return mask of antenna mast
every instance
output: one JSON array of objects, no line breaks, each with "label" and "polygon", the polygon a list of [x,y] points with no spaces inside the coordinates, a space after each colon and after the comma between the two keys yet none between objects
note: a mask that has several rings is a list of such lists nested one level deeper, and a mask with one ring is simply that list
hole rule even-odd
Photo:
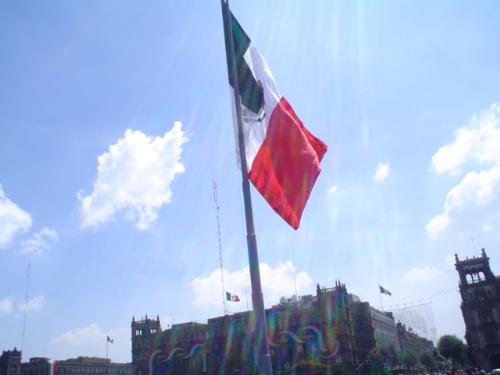
[{"label": "antenna mast", "polygon": [[220,221],[219,211],[220,209],[218,202],[217,188],[217,184],[215,179],[213,179],[213,196],[216,209],[217,228],[218,234],[219,263],[221,276],[221,289],[224,315],[228,315],[227,303],[226,301],[225,290],[223,270],[222,246],[221,236]]},{"label": "antenna mast", "polygon": [[25,336],[26,324],[27,310],[29,294],[29,288],[30,268],[30,263],[28,263],[26,281],[25,301],[24,306],[23,324],[22,335],[22,340],[21,351],[24,351]]}]

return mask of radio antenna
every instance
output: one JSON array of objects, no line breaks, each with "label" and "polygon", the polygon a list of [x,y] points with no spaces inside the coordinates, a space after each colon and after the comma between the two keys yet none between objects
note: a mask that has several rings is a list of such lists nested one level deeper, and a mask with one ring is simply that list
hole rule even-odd
[{"label": "radio antenna", "polygon": [[221,286],[222,290],[221,291],[223,306],[224,315],[228,314],[224,281],[224,270],[223,266],[222,247],[221,235],[220,220],[220,213],[219,215],[220,207],[218,202],[217,185],[216,181],[217,180],[213,179],[213,197],[216,208],[217,231],[218,235],[219,262],[221,279]]}]

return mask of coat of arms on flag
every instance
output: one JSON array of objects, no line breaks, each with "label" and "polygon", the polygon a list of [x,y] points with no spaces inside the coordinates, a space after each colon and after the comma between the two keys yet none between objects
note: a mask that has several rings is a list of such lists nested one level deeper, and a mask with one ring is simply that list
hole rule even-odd
[{"label": "coat of arms on flag", "polygon": [[[229,77],[229,82],[233,91],[237,80],[241,105],[242,131],[244,135],[244,149],[248,170],[248,178],[273,209],[291,226],[295,229],[299,227],[302,213],[317,178],[321,172],[320,163],[327,150],[327,145],[308,131],[287,100],[279,92],[271,72],[264,58],[253,45],[250,39],[234,16],[231,15],[231,24],[233,43],[230,43],[228,32],[226,31],[226,46]],[[231,55],[235,58],[236,80],[231,73]],[[234,46],[234,51],[230,51],[230,45]],[[229,15],[224,13],[226,19]]]}]

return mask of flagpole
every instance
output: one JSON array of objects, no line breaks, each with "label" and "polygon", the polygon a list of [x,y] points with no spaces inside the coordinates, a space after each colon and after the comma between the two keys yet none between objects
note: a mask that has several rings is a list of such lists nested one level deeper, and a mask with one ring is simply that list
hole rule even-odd
[{"label": "flagpole", "polygon": [[258,357],[257,366],[260,374],[265,375],[272,375],[272,368],[271,359],[267,337],[267,328],[260,274],[257,245],[253,217],[252,206],[248,176],[248,170],[245,152],[245,147],[241,113],[241,107],[237,74],[236,63],[234,53],[234,43],[231,24],[231,13],[229,9],[229,0],[221,0],[224,26],[224,32],[226,43],[226,53],[229,59],[230,64],[229,68],[233,83],[235,108],[237,124],[239,152],[241,168],[243,196],[244,200],[248,253],[252,292],[252,300],[255,323],[255,344]]},{"label": "flagpole", "polygon": [[383,294],[381,290],[380,289],[381,286],[379,284],[380,303],[381,303],[381,311],[384,311],[383,306]]}]

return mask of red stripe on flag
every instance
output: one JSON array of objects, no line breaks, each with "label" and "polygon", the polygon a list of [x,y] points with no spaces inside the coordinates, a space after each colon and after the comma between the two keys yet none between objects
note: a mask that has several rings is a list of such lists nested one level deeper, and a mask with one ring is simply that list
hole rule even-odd
[{"label": "red stripe on flag", "polygon": [[283,96],[271,115],[265,140],[257,153],[249,172],[248,177],[270,205],[285,221],[295,229],[299,227],[302,213],[315,182],[321,170],[320,162],[327,150],[327,146],[320,140],[312,135],[304,126],[289,104]]}]

